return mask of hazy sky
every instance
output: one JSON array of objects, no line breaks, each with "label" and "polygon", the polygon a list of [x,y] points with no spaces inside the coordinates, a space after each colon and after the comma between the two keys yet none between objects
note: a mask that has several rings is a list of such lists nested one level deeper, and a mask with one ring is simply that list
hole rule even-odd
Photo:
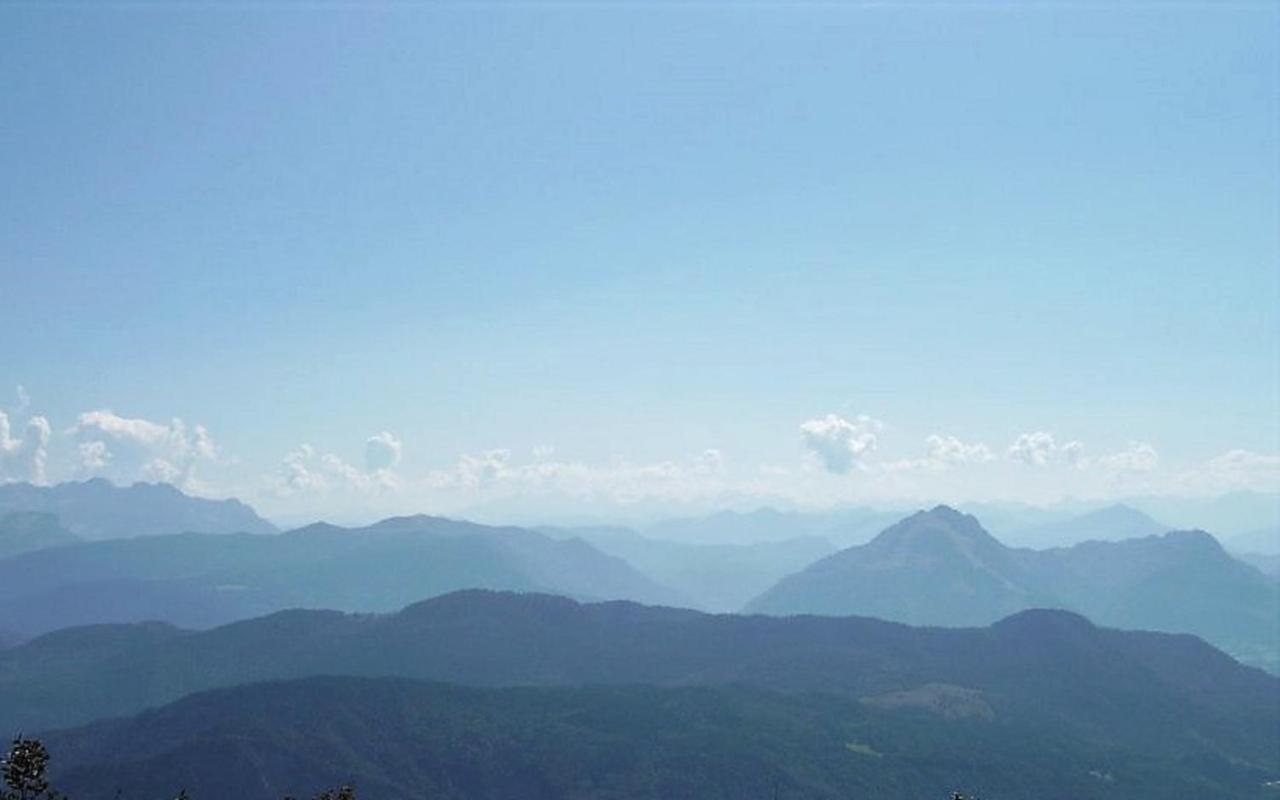
[{"label": "hazy sky", "polygon": [[0,18],[0,479],[166,478],[207,494],[235,493],[271,511],[365,509],[454,511],[514,497],[549,508],[651,498],[712,503],[775,498],[818,504],[903,497],[1052,499],[1058,496],[1280,488],[1280,85],[1280,8],[1276,4],[832,5],[661,5],[2,5]]}]

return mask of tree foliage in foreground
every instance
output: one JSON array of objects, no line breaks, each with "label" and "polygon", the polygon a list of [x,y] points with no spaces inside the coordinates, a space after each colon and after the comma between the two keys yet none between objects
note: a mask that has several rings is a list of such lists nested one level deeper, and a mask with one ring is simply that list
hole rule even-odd
[{"label": "tree foliage in foreground", "polygon": [[[4,788],[0,793],[0,800],[70,800],[51,787],[46,776],[50,759],[49,752],[40,740],[19,735],[12,740],[8,754],[0,762],[0,776],[3,780]],[[356,800],[354,788],[348,784],[324,790],[313,796],[312,800]],[[977,797],[954,792],[949,800],[978,800]],[[185,788],[175,795],[174,800],[192,800]],[[291,796],[287,796],[282,800],[297,800]]]},{"label": "tree foliage in foreground", "polygon": [[[0,792],[0,800],[70,800],[49,785],[47,774],[50,757],[47,749],[39,739],[25,737],[20,734],[12,740],[8,754],[0,762],[0,775],[5,787]],[[314,794],[313,800],[355,800],[354,788],[348,784]],[[183,788],[175,795],[174,800],[192,800],[187,791]],[[287,795],[283,800],[297,800]]]}]

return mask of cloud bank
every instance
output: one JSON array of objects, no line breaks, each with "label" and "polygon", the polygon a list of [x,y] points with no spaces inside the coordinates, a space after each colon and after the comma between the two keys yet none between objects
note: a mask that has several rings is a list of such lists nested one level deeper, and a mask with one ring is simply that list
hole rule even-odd
[{"label": "cloud bank", "polygon": [[212,463],[218,459],[218,448],[206,428],[200,424],[189,427],[178,417],[165,424],[146,419],[124,417],[106,409],[82,412],[66,433],[78,442],[79,470],[82,475],[97,475],[104,474],[126,483],[137,479],[171,483],[184,489],[198,492],[207,490],[196,475],[200,463]]}]

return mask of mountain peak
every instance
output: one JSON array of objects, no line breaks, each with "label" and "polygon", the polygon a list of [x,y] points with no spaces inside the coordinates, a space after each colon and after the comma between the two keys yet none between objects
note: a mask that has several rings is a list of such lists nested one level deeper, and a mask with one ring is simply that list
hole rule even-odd
[{"label": "mountain peak", "polygon": [[1198,552],[1227,555],[1221,544],[1212,534],[1200,529],[1170,531],[1157,538],[1168,545]]},{"label": "mountain peak", "polygon": [[934,546],[946,543],[966,546],[1003,547],[981,525],[977,518],[946,505],[938,505],[928,511],[921,510],[886,529],[873,540],[871,545],[907,547]]}]

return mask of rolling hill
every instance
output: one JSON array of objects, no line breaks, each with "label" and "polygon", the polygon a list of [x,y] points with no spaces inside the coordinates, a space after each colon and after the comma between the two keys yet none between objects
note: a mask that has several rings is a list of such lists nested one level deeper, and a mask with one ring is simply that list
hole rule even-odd
[{"label": "rolling hill", "polygon": [[554,596],[468,591],[428,600],[387,615],[353,615],[321,611],[291,611],[195,633],[157,624],[75,628],[49,634],[0,653],[0,731],[35,731],[139,712],[205,689],[323,675],[412,678],[490,687],[615,685],[706,686],[733,684],[786,692],[822,692],[850,698],[876,698],[880,706],[983,721],[1006,732],[1037,731],[1149,758],[1225,758],[1280,773],[1280,679],[1241,665],[1194,637],[1100,629],[1075,614],[1058,611],[1025,611],[989,627],[964,629],[915,628],[873,619],[712,615],[622,602],[583,604]]},{"label": "rolling hill", "polygon": [[806,798],[821,800],[874,797],[886,800],[948,797],[956,786],[1006,800],[1076,797],[1124,800],[1173,797],[1253,798],[1272,773],[1258,764],[1234,763],[1215,753],[1192,759],[1102,749],[1088,742],[1047,731],[994,724],[981,716],[942,716],[919,706],[816,694],[784,695],[739,687],[623,687],[479,689],[393,679],[325,677],[204,692],[127,720],[100,723],[48,736],[54,756],[54,785],[80,800],[171,796],[182,786],[194,799],[227,797],[261,800],[300,796],[343,783],[353,784],[359,796],[392,800],[527,798],[531,800]]}]

